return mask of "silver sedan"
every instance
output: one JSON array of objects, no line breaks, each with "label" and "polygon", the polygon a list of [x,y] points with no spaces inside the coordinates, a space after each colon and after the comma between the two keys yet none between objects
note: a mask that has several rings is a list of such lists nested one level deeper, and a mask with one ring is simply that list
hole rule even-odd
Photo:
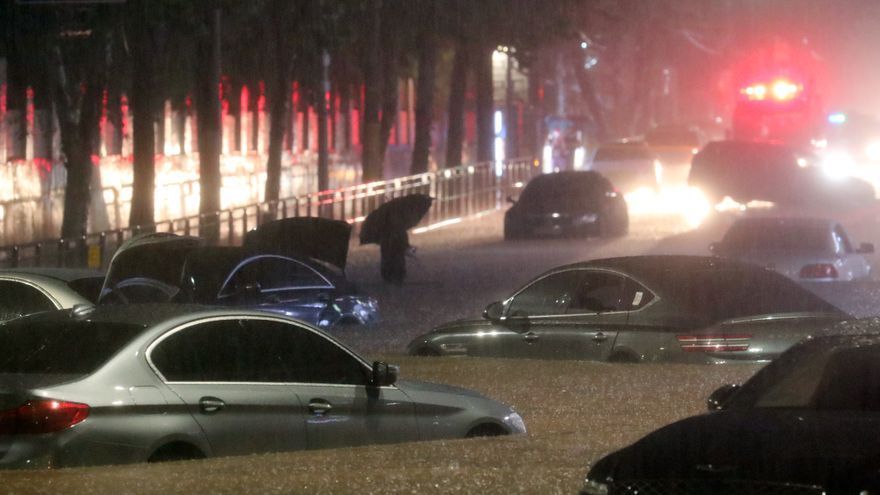
[{"label": "silver sedan", "polygon": [[71,308],[81,304],[89,305],[95,302],[105,277],[100,271],[82,269],[50,268],[20,268],[14,269],[0,270],[0,321],[3,321],[42,311]]},{"label": "silver sedan", "polygon": [[468,390],[435,384],[397,380],[397,367],[376,361],[372,365],[323,332],[297,320],[262,312],[181,305],[125,305],[51,312],[27,317],[0,326],[0,468],[53,467],[169,460],[447,438],[525,433],[524,421],[512,408]]}]

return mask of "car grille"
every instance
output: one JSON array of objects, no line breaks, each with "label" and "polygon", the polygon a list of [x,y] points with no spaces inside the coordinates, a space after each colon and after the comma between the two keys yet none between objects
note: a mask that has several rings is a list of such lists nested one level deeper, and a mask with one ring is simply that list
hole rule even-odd
[{"label": "car grille", "polygon": [[809,485],[742,480],[636,480],[615,482],[610,485],[609,495],[694,495],[711,493],[718,495],[750,494],[759,495],[819,495],[824,492],[820,487]]}]

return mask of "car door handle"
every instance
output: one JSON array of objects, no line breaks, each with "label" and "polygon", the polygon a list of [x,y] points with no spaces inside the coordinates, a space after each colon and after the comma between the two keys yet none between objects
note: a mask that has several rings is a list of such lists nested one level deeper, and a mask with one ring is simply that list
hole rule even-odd
[{"label": "car door handle", "polygon": [[199,402],[200,409],[203,413],[212,414],[217,412],[221,410],[225,407],[225,402],[219,398],[213,397],[202,397]]},{"label": "car door handle", "polygon": [[314,415],[319,415],[319,416],[327,414],[332,408],[332,405],[328,402],[322,399],[312,399],[308,404],[308,408],[310,413]]},{"label": "car door handle", "polygon": [[608,336],[602,332],[597,332],[592,338],[592,340],[598,343],[605,342],[603,341],[607,340]]},{"label": "car door handle", "polygon": [[523,335],[523,340],[527,342],[528,343],[532,343],[538,340],[539,340],[540,336],[539,335],[535,333],[530,331]]}]

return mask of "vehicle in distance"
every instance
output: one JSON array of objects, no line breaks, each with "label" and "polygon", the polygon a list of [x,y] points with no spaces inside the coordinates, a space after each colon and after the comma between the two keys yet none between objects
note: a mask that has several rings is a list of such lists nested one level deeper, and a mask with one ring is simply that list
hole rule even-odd
[{"label": "vehicle in distance", "polygon": [[632,192],[640,188],[656,189],[661,186],[663,175],[663,167],[650,147],[642,141],[627,141],[604,144],[598,147],[589,164],[589,170],[598,172],[609,179],[617,188],[625,193]]},{"label": "vehicle in distance", "polygon": [[685,184],[693,155],[698,152],[705,140],[702,133],[695,127],[685,126],[664,125],[652,128],[645,135],[645,141],[662,166],[662,176],[664,184]]},{"label": "vehicle in distance", "polygon": [[555,268],[537,277],[503,301],[488,304],[482,319],[452,321],[412,340],[407,351],[414,355],[461,355],[553,359],[579,359],[622,362],[666,361],[689,363],[720,363],[734,361],[764,361],[772,359],[806,336],[848,317],[846,313],[781,275],[757,266],[726,259],[692,256],[637,256],[595,260]]},{"label": "vehicle in distance", "polygon": [[104,277],[103,273],[94,270],[61,268],[19,268],[0,270],[0,322],[37,312],[69,308],[79,305],[90,305],[96,302]]},{"label": "vehicle in distance", "polygon": [[832,177],[818,167],[809,164],[809,160],[799,156],[792,148],[779,144],[764,142],[734,141],[715,141],[709,143],[693,157],[688,179],[690,185],[699,188],[711,203],[716,204],[726,196],[742,204],[755,200],[766,201],[784,205],[815,205],[840,207],[868,206],[876,200],[874,188],[863,180],[851,177]]},{"label": "vehicle in distance", "polygon": [[806,282],[851,281],[870,277],[871,267],[863,255],[875,252],[873,244],[863,243],[855,249],[842,225],[832,220],[817,218],[775,217],[744,217],[735,221],[720,242],[711,244],[709,249],[716,255],[753,263],[778,272],[794,280]]},{"label": "vehicle in distance", "polygon": [[758,372],[741,387],[726,385],[709,397],[710,413],[681,420],[649,434],[632,445],[609,455],[595,463],[586,478],[581,495],[599,495],[713,493],[864,494],[880,491],[880,430],[876,427],[880,407],[880,328],[874,320],[871,333],[815,337],[795,346]]},{"label": "vehicle in distance", "polygon": [[[350,227],[344,222],[321,219],[291,219],[280,221],[292,229],[274,229],[267,236],[262,226],[249,234],[244,245],[223,247],[205,246],[200,238],[162,234],[152,234],[131,240],[119,249],[111,262],[100,300],[101,304],[177,302],[253,308],[280,313],[326,328],[342,325],[373,325],[379,320],[378,304],[375,299],[359,292],[356,286],[348,281],[343,270],[347,256]],[[333,232],[325,236],[300,235],[306,239],[319,238],[312,250],[293,245],[299,233],[308,229]]]},{"label": "vehicle in distance", "polygon": [[504,219],[504,239],[518,239],[528,237],[574,235],[587,235],[610,236],[627,234],[629,221],[626,201],[609,180],[596,172],[586,171],[566,171],[536,176],[528,183],[520,196],[506,212]]},{"label": "vehicle in distance", "polygon": [[474,436],[525,433],[524,423],[514,409],[473,392],[445,385],[397,380],[397,367],[378,362],[371,364],[323,332],[300,321],[259,311],[168,304],[97,306],[92,312],[63,310],[32,315],[0,326],[0,468],[39,468],[170,460]]}]

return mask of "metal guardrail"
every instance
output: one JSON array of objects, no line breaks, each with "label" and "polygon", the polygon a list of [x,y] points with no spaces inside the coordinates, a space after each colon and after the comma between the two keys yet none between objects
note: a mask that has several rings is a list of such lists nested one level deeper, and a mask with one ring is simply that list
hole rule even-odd
[{"label": "metal guardrail", "polygon": [[118,247],[133,236],[146,231],[168,232],[184,235],[199,235],[200,224],[219,221],[220,233],[218,244],[232,245],[237,243],[247,231],[269,219],[303,216],[312,217],[317,216],[356,223],[387,200],[408,194],[419,193],[427,194],[435,198],[434,204],[423,222],[429,224],[499,208],[505,201],[506,195],[517,185],[527,181],[540,170],[529,159],[471,165],[286,198],[276,201],[252,204],[209,213],[159,222],[153,225],[109,230],[68,239],[58,239],[0,247],[0,266],[9,268],[31,266],[82,267],[105,268]]}]

